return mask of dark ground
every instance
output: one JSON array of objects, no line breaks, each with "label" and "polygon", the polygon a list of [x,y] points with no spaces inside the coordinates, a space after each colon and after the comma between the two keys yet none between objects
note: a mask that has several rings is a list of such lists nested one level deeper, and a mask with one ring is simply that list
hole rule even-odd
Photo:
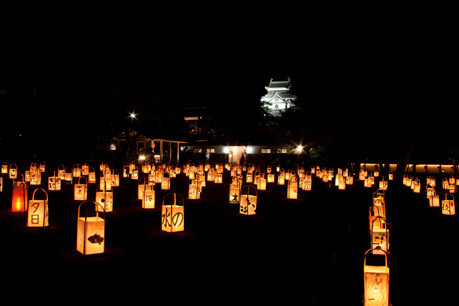
[{"label": "dark ground", "polygon": [[[73,186],[64,184],[62,191],[48,191],[49,201],[50,226],[46,228],[26,228],[26,213],[11,213],[11,181],[4,175],[4,190],[0,195],[0,234],[2,245],[0,255],[3,283],[0,288],[4,295],[10,295],[19,301],[65,303],[75,300],[79,303],[126,301],[131,305],[143,303],[156,304],[163,302],[174,305],[184,302],[211,304],[231,303],[261,305],[268,302],[283,305],[361,305],[363,297],[363,255],[370,246],[368,230],[368,211],[375,188],[367,189],[360,180],[343,192],[314,178],[313,191],[300,191],[298,200],[286,199],[286,187],[268,183],[268,191],[259,191],[257,216],[243,216],[238,214],[238,205],[228,204],[229,177],[227,171],[223,184],[207,183],[200,200],[185,200],[185,232],[169,234],[161,231],[160,203],[166,192],[156,189],[156,210],[143,210],[137,196],[137,181],[121,178],[121,185],[114,190],[114,211],[106,214],[106,252],[100,255],[84,256],[76,251],[76,226],[78,202],[73,200]],[[392,182],[386,197],[390,225],[391,275],[390,295],[393,305],[451,305],[456,299],[458,265],[455,245],[459,227],[456,216],[442,216],[439,208],[429,208],[426,198]],[[172,180],[172,190],[186,196],[189,179],[183,174]],[[89,186],[88,199],[95,199],[95,184]],[[44,173],[41,186],[46,186],[47,177]],[[29,199],[35,186],[29,186]]]}]

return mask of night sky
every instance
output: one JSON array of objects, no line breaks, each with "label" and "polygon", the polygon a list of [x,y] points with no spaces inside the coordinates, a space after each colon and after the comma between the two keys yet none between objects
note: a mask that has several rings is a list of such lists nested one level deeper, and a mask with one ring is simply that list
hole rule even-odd
[{"label": "night sky", "polygon": [[[3,140],[20,134],[37,138],[47,133],[60,138],[83,131],[85,135],[108,134],[131,124],[127,117],[132,110],[147,117],[165,107],[206,106],[220,115],[233,108],[228,114],[232,121],[236,113],[250,114],[257,106],[271,78],[278,80],[290,77],[300,103],[310,111],[310,117],[327,118],[339,127],[338,122],[388,122],[393,118],[411,124],[425,124],[426,120],[441,124],[445,108],[451,107],[453,99],[450,75],[453,69],[451,42],[446,39],[447,34],[425,22],[398,17],[372,19],[371,14],[364,19],[346,18],[310,18],[311,13],[300,15],[293,7],[276,12],[284,17],[268,23],[264,17],[267,12],[248,12],[241,18],[215,15],[207,20],[201,16],[158,20],[136,23],[123,22],[122,18],[95,26],[80,22],[70,26],[58,24],[43,26],[39,23],[33,27],[7,32],[3,39],[0,61],[1,67],[0,81],[3,117],[0,136]],[[246,115],[242,121],[250,121],[250,116]]]}]

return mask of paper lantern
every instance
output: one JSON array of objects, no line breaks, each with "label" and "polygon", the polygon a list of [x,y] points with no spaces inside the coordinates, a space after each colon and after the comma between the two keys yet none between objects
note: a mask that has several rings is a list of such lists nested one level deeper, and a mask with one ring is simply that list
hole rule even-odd
[{"label": "paper lantern", "polygon": [[[81,200],[86,201],[87,199],[87,193],[88,189],[87,178],[83,176],[80,176],[78,180],[78,183],[74,184],[74,200]],[[82,178],[86,181],[82,183],[80,182]]]},{"label": "paper lantern", "polygon": [[288,182],[287,189],[287,198],[290,199],[297,199],[298,197],[298,180],[295,174],[294,176],[291,176]]},{"label": "paper lantern", "polygon": [[454,196],[451,194],[447,194],[446,192],[445,197],[445,198],[446,199],[442,200],[442,214],[447,215],[455,215],[455,205]]},{"label": "paper lantern", "polygon": [[170,190],[170,179],[169,175],[168,177],[163,176],[161,180],[161,189],[164,190]]},{"label": "paper lantern", "polygon": [[198,181],[196,178],[194,181],[193,179],[189,185],[188,199],[199,199],[200,197],[201,191],[201,187],[198,183]]},{"label": "paper lantern", "polygon": [[[364,306],[389,306],[389,273],[390,271],[387,257],[387,253],[384,252],[384,265],[367,265],[367,256],[372,253],[372,248],[365,253],[364,260]],[[373,255],[376,256],[382,256],[380,255]]]},{"label": "paper lantern", "polygon": [[82,165],[81,171],[81,175],[88,176],[89,172],[89,165],[85,163],[85,164]]},{"label": "paper lantern", "polygon": [[[387,220],[381,216],[377,216],[377,217],[373,219],[373,225],[370,232],[371,237],[372,253],[375,254],[379,254],[383,255],[384,253],[389,251],[389,231],[387,228]],[[384,226],[373,226],[380,221],[377,219],[382,219],[380,223]]]},{"label": "paper lantern", "polygon": [[8,164],[5,162],[4,162],[1,167],[1,174],[7,174],[8,172]]},{"label": "paper lantern", "polygon": [[217,173],[215,176],[214,183],[222,183],[223,179],[222,173]]},{"label": "paper lantern", "polygon": [[88,183],[91,184],[95,184],[96,182],[96,173],[94,168],[92,167],[91,166],[88,170]]},{"label": "paper lantern", "polygon": [[379,189],[382,190],[388,190],[388,180],[386,180],[383,176],[379,182]]},{"label": "paper lantern", "polygon": [[72,173],[73,177],[81,177],[82,172],[81,169],[78,164],[76,164],[73,166]]},{"label": "paper lantern", "polygon": [[436,194],[435,188],[431,187],[433,188],[427,188],[427,197],[429,200],[429,207],[440,207],[440,202],[439,195]]},{"label": "paper lantern", "polygon": [[113,193],[112,191],[108,191],[104,190],[106,191],[97,191],[96,194],[96,199],[95,201],[100,205],[96,206],[96,209],[99,209],[99,207],[103,207],[105,209],[102,211],[107,212],[112,212],[113,210]]},{"label": "paper lantern", "polygon": [[48,190],[52,191],[56,191],[61,190],[61,179],[55,175],[55,171],[53,174],[53,176],[48,176]]},{"label": "paper lantern", "polygon": [[[254,215],[256,214],[257,204],[257,198],[258,192],[256,188],[252,185],[242,186],[242,191],[247,191],[247,193],[245,194],[241,194],[240,201],[240,205],[239,210],[240,214],[247,215]],[[254,194],[250,194],[250,190],[254,190]]]},{"label": "paper lantern", "polygon": [[3,190],[3,178],[4,177],[0,176],[0,192],[4,191]]},{"label": "paper lantern", "polygon": [[15,212],[23,212],[27,211],[28,195],[28,189],[27,185],[24,181],[13,181],[12,202],[12,211]]},{"label": "paper lantern", "polygon": [[155,208],[155,194],[154,185],[148,185],[152,187],[144,191],[144,195],[142,201],[142,208],[147,209],[151,209]]},{"label": "paper lantern", "polygon": [[267,175],[267,182],[270,183],[274,183],[275,181],[275,174],[273,173],[271,173]]},{"label": "paper lantern", "polygon": [[[96,202],[92,201],[87,201],[80,204],[78,208],[77,233],[77,241],[76,248],[79,253],[86,255],[97,254],[104,253],[105,241],[105,214],[103,206]],[[83,217],[80,214],[80,210],[83,204],[87,206],[89,204],[94,204],[95,216],[88,216],[88,208],[85,209],[85,213]],[[100,211],[104,212],[103,219],[99,215]]]},{"label": "paper lantern", "polygon": [[[161,220],[161,227],[163,231],[169,232],[173,232],[184,231],[184,211],[183,198],[182,201],[182,205],[176,205],[176,194],[174,193],[172,194],[166,194],[163,199],[162,205]],[[165,202],[166,198],[168,198],[173,195],[173,201],[170,205],[166,205]]]},{"label": "paper lantern", "polygon": [[16,179],[17,177],[17,165],[13,163],[13,164],[10,165],[9,172],[9,178],[12,179]]},{"label": "paper lantern", "polygon": [[[28,210],[27,227],[44,227],[49,225],[48,201],[48,195],[45,190],[41,188],[36,188],[32,195],[32,199],[28,201]],[[42,200],[35,199],[35,193],[39,190],[44,192],[46,197]]]},{"label": "paper lantern", "polygon": [[267,182],[265,178],[264,179],[264,174],[258,179],[257,184],[257,189],[260,190],[266,190],[266,186]]},{"label": "paper lantern", "polygon": [[278,185],[285,185],[285,172],[283,171],[279,173],[278,178]]},{"label": "paper lantern", "polygon": [[241,186],[238,180],[236,178],[236,181],[230,185],[229,192],[229,203],[234,204],[239,204],[240,202],[241,191],[240,186]]}]

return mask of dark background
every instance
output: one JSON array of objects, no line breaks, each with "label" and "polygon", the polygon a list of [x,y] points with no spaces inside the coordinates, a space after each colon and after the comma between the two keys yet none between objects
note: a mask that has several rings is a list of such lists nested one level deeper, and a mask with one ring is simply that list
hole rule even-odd
[{"label": "dark background", "polygon": [[[31,14],[23,25],[19,20],[6,27],[2,38],[0,88],[1,109],[0,146],[5,158],[14,158],[19,152],[30,151],[24,158],[40,158],[55,154],[60,147],[62,154],[74,154],[78,157],[88,157],[101,140],[112,137],[128,127],[139,129],[150,137],[186,138],[187,132],[182,120],[182,106],[207,106],[216,128],[248,142],[263,136],[260,100],[270,79],[281,80],[290,77],[302,111],[291,122],[298,132],[291,137],[319,142],[329,139],[342,150],[366,152],[356,158],[380,158],[381,149],[393,159],[405,154],[406,148],[392,152],[392,148],[416,142],[421,159],[447,159],[455,149],[454,138],[454,108],[453,74],[456,63],[453,46],[448,34],[448,18],[439,23],[426,15],[395,11],[388,14],[370,8],[366,13],[310,10],[285,5],[251,10],[233,7],[223,9],[211,8],[208,13],[164,10],[160,9],[142,13],[142,8],[112,16],[107,12],[102,15],[88,10],[76,17],[63,14],[56,19],[48,19],[47,15]],[[130,112],[138,113],[138,120],[133,121],[128,118]]]}]

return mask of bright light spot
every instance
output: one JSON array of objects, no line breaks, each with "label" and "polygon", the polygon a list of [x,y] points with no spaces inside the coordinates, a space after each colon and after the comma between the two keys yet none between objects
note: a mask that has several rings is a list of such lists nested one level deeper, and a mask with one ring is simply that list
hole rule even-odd
[{"label": "bright light spot", "polygon": [[302,152],[303,150],[303,146],[302,145],[298,145],[298,147],[296,149],[297,152]]},{"label": "bright light spot", "polygon": [[246,151],[247,154],[252,154],[254,151],[253,147],[247,146]]},{"label": "bright light spot", "polygon": [[227,146],[223,148],[223,152],[226,154],[230,153],[229,152],[229,146],[228,148]]},{"label": "bright light spot", "polygon": [[135,119],[136,118],[136,114],[134,113],[130,113],[130,117],[131,119]]},{"label": "bright light spot", "polygon": [[146,156],[144,155],[140,155],[139,158],[140,161],[144,161],[146,158]]},{"label": "bright light spot", "polygon": [[376,287],[374,290],[375,293],[378,293],[379,291]]}]

